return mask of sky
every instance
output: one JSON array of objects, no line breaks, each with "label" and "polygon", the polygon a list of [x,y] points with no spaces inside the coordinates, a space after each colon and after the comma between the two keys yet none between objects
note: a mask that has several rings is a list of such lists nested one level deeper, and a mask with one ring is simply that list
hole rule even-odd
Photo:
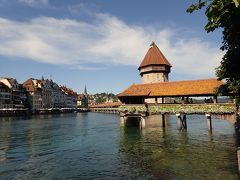
[{"label": "sky", "polygon": [[172,65],[171,73],[169,75],[169,81],[211,78],[215,78],[215,69],[220,63],[223,53],[218,49],[221,45],[221,29],[211,33],[205,33],[204,26],[207,21],[203,10],[192,14],[186,13],[186,8],[196,1],[192,0],[181,1],[177,0],[66,0],[0,0],[0,77],[12,77],[17,79],[20,84],[30,78],[49,78],[61,85],[65,85],[79,93],[83,92],[85,84],[90,94],[100,92],[119,93],[132,84],[140,83],[140,76],[137,69],[149,48],[153,40]]}]

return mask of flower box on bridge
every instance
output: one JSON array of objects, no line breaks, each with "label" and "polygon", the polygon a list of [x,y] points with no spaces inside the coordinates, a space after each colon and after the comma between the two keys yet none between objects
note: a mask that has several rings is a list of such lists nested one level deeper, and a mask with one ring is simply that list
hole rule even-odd
[{"label": "flower box on bridge", "polygon": [[179,113],[188,114],[203,114],[207,113],[216,114],[231,114],[236,112],[236,106],[234,103],[230,103],[226,104],[227,103],[220,104],[216,104],[213,103],[209,104],[168,104],[150,105],[149,108],[149,114],[166,114],[164,113],[173,114]]},{"label": "flower box on bridge", "polygon": [[149,105],[147,109],[144,105],[135,105],[133,104],[123,105],[119,107],[119,111],[121,115],[139,115],[146,116],[146,114],[152,115],[155,114],[175,114],[179,113],[184,114],[204,114],[208,113],[213,114],[232,114],[236,112],[236,105],[233,103],[219,103],[217,104],[211,103],[207,104],[167,104]]},{"label": "flower box on bridge", "polygon": [[146,109],[145,105],[141,105],[143,104],[139,105],[121,105],[118,109],[120,113],[120,116],[146,116],[147,114],[147,107]]}]

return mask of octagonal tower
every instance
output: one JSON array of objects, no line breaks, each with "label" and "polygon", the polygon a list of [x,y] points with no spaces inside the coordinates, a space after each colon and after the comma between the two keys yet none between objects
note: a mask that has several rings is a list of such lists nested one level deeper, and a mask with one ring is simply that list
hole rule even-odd
[{"label": "octagonal tower", "polygon": [[141,79],[142,84],[152,83],[161,82],[167,82],[168,80],[168,75],[172,66],[154,42],[152,42],[149,49],[141,63],[138,69],[140,73]]}]

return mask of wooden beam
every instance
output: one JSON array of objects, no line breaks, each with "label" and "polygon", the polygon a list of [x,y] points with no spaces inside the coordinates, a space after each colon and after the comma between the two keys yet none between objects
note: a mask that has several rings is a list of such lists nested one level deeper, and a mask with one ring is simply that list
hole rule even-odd
[{"label": "wooden beam", "polygon": [[141,115],[140,122],[140,128],[145,128],[145,120]]},{"label": "wooden beam", "polygon": [[208,129],[210,131],[212,131],[212,124],[211,115],[210,114],[206,114],[207,119]]},{"label": "wooden beam", "polygon": [[184,114],[183,117],[182,122],[184,130],[185,129],[187,129],[187,125],[186,114]]},{"label": "wooden beam", "polygon": [[162,114],[162,127],[165,128],[166,122],[165,123],[166,119],[166,115],[164,114]]}]

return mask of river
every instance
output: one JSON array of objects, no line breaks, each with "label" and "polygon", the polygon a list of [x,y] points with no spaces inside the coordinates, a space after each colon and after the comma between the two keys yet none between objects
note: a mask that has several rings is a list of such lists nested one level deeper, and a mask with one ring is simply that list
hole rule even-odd
[{"label": "river", "polygon": [[166,129],[159,127],[146,128],[141,130],[134,124],[124,128],[119,128],[119,115],[95,113],[78,113],[76,114],[44,115],[25,117],[12,117],[0,118],[0,179],[238,179],[236,152],[236,137],[233,125],[226,121],[213,119],[213,129],[212,134],[208,132],[206,120],[206,116],[196,115],[188,116],[188,131],[178,131],[177,126],[177,118],[173,115],[167,121]]}]

